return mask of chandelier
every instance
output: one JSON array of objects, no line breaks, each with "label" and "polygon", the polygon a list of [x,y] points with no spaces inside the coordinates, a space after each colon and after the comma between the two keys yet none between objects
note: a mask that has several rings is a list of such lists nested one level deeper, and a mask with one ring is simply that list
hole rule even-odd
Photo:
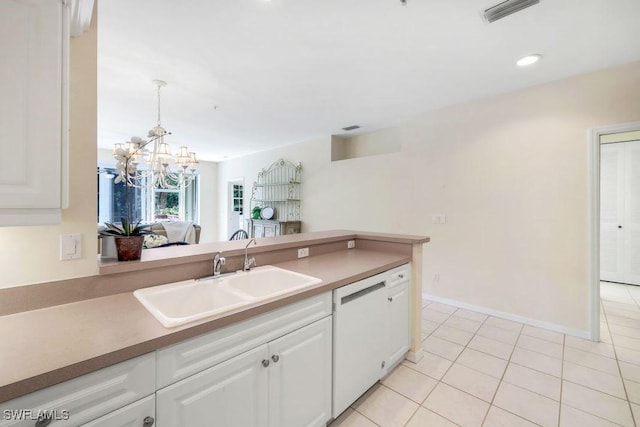
[{"label": "chandelier", "polygon": [[157,125],[148,131],[147,140],[135,136],[125,143],[114,143],[113,156],[117,162],[116,169],[119,171],[114,183],[125,182],[126,185],[138,188],[149,188],[178,189],[188,187],[195,179],[195,173],[198,162],[195,152],[190,152],[186,146],[180,146],[177,153],[173,159],[173,166],[171,162],[172,155],[169,144],[164,141],[164,136],[172,134],[164,129],[161,124],[160,105],[160,89],[168,84],[161,80],[152,80],[157,87],[158,108],[157,113]]}]

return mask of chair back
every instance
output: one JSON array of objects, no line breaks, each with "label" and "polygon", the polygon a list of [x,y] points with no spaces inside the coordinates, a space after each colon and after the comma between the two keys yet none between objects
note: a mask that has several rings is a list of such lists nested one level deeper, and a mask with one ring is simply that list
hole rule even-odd
[{"label": "chair back", "polygon": [[239,240],[248,239],[249,237],[247,231],[243,230],[244,229],[240,229],[233,233],[229,239],[230,241],[235,240]]}]

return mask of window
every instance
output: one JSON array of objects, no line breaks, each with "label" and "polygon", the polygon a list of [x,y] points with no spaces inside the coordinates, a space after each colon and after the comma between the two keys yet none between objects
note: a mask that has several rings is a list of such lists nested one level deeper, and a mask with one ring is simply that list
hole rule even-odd
[{"label": "window", "polygon": [[[198,197],[199,176],[186,188],[172,190],[157,188],[151,189],[129,187],[133,209],[132,216],[145,222],[152,222],[166,220],[182,220],[198,223]],[[114,179],[117,175],[117,171],[112,168],[98,168],[98,222],[120,222],[122,218],[127,216],[126,207],[125,186],[123,182],[115,184]]]},{"label": "window", "polygon": [[233,211],[240,215],[244,214],[243,213],[243,185],[233,184]]}]

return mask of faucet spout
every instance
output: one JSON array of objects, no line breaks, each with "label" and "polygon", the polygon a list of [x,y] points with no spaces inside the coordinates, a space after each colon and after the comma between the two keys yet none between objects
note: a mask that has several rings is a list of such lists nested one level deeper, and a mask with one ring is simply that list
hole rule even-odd
[{"label": "faucet spout", "polygon": [[244,260],[243,271],[250,271],[252,265],[255,266],[256,262],[254,257],[248,258],[248,247],[253,243],[254,245],[257,244],[255,238],[252,238],[247,244],[245,247],[245,256]]},{"label": "faucet spout", "polygon": [[214,258],[214,272],[212,276],[217,277],[221,275],[222,266],[225,264],[226,260],[224,257],[221,257],[221,253],[217,253]]}]

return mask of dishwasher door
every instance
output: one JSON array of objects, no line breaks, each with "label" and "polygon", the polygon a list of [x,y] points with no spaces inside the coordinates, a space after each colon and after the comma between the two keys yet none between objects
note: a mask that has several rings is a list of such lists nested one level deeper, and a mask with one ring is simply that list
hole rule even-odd
[{"label": "dishwasher door", "polygon": [[334,339],[333,352],[334,360],[333,383],[333,416],[336,417],[345,410],[361,395],[381,378],[385,372],[385,361],[387,357],[388,317],[388,308],[385,275],[380,274],[338,289],[334,290],[334,314],[333,333]]}]

